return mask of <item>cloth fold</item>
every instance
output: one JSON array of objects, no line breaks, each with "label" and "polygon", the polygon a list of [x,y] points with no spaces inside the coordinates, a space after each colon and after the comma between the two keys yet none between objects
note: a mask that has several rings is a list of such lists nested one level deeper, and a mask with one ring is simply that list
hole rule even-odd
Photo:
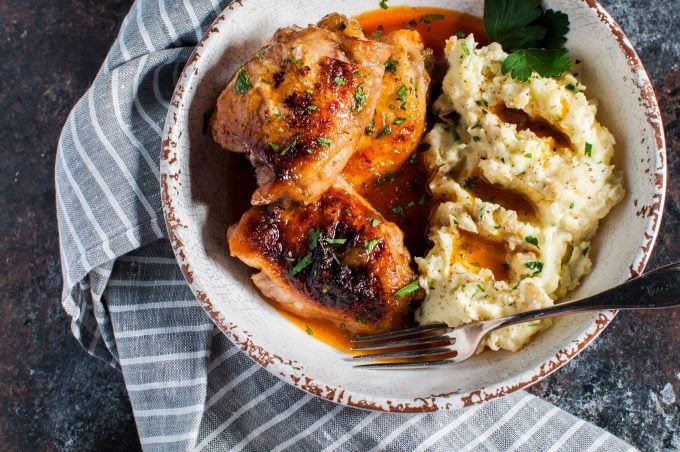
[{"label": "cloth fold", "polygon": [[523,391],[480,405],[457,411],[407,415],[378,413],[335,405],[285,384],[254,363],[217,330],[187,287],[171,251],[162,217],[159,188],[159,154],[163,124],[173,89],[192,49],[228,1],[194,1],[138,0],[126,17],[116,41],[91,87],[70,113],[59,140],[55,170],[56,197],[64,287],[61,303],[72,318],[72,332],[87,351],[122,371],[133,409],[141,442],[145,450],[431,450],[628,450],[632,447],[604,431]]}]

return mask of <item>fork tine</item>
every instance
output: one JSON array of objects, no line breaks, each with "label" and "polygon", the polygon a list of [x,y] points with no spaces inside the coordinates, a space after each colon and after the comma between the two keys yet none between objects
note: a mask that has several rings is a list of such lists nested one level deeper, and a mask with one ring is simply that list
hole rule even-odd
[{"label": "fork tine", "polygon": [[364,360],[391,359],[389,358],[417,358],[448,353],[453,353],[452,349],[444,347],[438,347],[440,348],[420,349],[393,352],[359,355],[354,356],[353,360],[359,361]]},{"label": "fork tine", "polygon": [[370,342],[388,339],[395,339],[409,336],[421,333],[432,332],[449,328],[447,324],[443,323],[436,323],[396,331],[374,335],[368,336],[359,336],[356,338],[351,340],[352,343],[359,343]]},{"label": "fork tine", "polygon": [[441,359],[439,360],[410,362],[404,363],[382,363],[360,364],[354,365],[355,368],[374,369],[409,369],[418,368],[435,367],[455,363],[455,359]]},{"label": "fork tine", "polygon": [[351,348],[352,351],[362,351],[379,350],[403,347],[419,346],[444,342],[447,343],[441,345],[450,345],[454,343],[456,339],[443,335],[438,336],[431,336],[419,338],[378,343],[373,343],[358,345]]}]

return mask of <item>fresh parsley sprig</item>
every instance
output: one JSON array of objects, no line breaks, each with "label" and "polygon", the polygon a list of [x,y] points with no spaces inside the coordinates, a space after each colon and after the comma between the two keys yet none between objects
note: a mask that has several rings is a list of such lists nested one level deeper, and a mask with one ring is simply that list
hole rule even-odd
[{"label": "fresh parsley sprig", "polygon": [[571,62],[567,55],[567,50],[563,48],[569,28],[569,19],[567,15],[558,11],[542,9],[540,0],[485,0],[484,9],[484,26],[485,32],[490,41],[499,43],[510,54],[502,64],[502,74],[510,73],[513,78],[526,82],[534,71],[545,78],[559,76],[571,68]]}]

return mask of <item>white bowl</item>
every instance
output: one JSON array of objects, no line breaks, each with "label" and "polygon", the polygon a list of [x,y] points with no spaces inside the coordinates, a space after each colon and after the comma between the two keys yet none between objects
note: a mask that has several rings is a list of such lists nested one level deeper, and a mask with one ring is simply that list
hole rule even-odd
[{"label": "white bowl", "polygon": [[[175,90],[166,121],[161,158],[162,196],[167,227],[177,259],[191,288],[218,327],[247,354],[273,374],[292,385],[335,402],[362,408],[400,412],[411,412],[453,409],[489,400],[532,384],[564,365],[602,332],[616,314],[610,311],[557,318],[553,327],[536,337],[531,344],[518,353],[487,352],[458,365],[426,370],[398,371],[355,370],[346,355],[302,332],[264,301],[250,281],[250,270],[226,252],[226,230],[246,208],[251,188],[240,182],[239,174],[253,169],[242,165],[243,159],[219,149],[204,128],[216,99],[232,74],[276,29],[293,24],[304,26],[333,11],[352,16],[378,7],[378,1],[312,0],[244,0],[233,3],[219,16],[190,59]],[[649,79],[630,43],[616,23],[595,0],[547,0],[546,7],[566,12],[572,22],[567,44],[571,56],[585,62],[581,77],[588,89],[588,95],[600,99],[599,118],[617,138],[617,165],[624,170],[627,196],[602,223],[594,247],[594,270],[573,296],[591,295],[643,272],[657,234],[663,208],[666,176],[665,145],[660,113]],[[481,15],[482,2],[475,0],[391,0],[391,5],[443,7]]]}]

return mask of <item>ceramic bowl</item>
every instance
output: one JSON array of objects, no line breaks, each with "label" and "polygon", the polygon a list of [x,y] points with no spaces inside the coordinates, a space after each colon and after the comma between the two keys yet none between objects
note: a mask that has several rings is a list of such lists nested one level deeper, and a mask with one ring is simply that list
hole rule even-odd
[{"label": "ceramic bowl", "polygon": [[[233,73],[278,28],[294,24],[305,26],[334,11],[351,16],[378,8],[378,1],[312,0],[240,0],[225,9],[196,48],[177,84],[165,125],[161,159],[162,195],[167,228],[178,261],[194,294],[219,328],[243,351],[277,377],[301,389],[340,404],[376,410],[411,412],[453,409],[485,401],[531,385],[561,367],[593,341],[612,320],[616,312],[607,311],[556,318],[553,327],[539,335],[519,353],[486,352],[460,364],[428,370],[377,371],[353,369],[347,355],[305,334],[264,301],[250,280],[251,271],[239,261],[229,256],[226,246],[226,230],[245,211],[253,187],[244,182],[244,172],[253,172],[242,157],[218,149],[205,126],[217,97]],[[607,12],[595,0],[547,0],[545,6],[568,13],[571,23],[567,46],[572,57],[585,62],[581,75],[589,96],[600,99],[598,118],[617,138],[617,164],[625,173],[626,197],[602,223],[594,244],[594,269],[572,297],[596,293],[643,272],[653,246],[661,218],[665,189],[665,146],[660,114],[650,81],[628,39]],[[477,0],[391,0],[391,5],[431,6],[448,8],[481,15],[483,3]]]}]

